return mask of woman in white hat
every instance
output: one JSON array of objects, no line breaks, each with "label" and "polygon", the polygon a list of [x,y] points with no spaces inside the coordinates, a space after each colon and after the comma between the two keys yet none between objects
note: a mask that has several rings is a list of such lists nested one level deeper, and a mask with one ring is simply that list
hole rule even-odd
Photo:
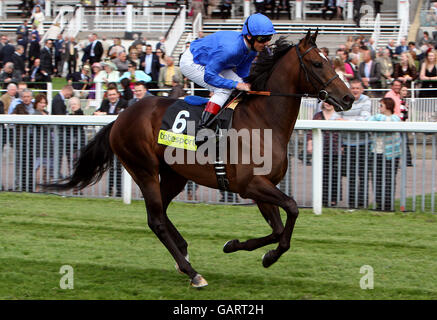
[{"label": "woman in white hat", "polygon": [[104,90],[105,89],[107,89],[107,85],[112,82],[117,83],[119,83],[119,80],[120,76],[118,70],[117,72],[117,68],[113,62],[108,61],[106,62],[101,62],[102,67],[103,66],[104,70],[100,71],[94,78],[94,82],[98,83],[99,82],[103,83]]}]

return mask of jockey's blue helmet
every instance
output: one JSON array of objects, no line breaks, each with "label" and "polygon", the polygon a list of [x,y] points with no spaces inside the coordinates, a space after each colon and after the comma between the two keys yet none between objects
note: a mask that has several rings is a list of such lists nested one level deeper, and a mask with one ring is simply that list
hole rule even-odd
[{"label": "jockey's blue helmet", "polygon": [[[270,41],[272,37],[272,35],[276,33],[273,24],[269,18],[262,14],[258,13],[249,16],[246,20],[243,26],[242,33],[251,46],[252,50],[254,50],[254,44],[255,40],[259,42],[264,43]],[[247,38],[251,35],[251,39]]]},{"label": "jockey's blue helmet", "polygon": [[260,13],[256,13],[249,16],[244,23],[242,31],[243,35],[257,36],[268,35],[272,35],[276,33],[273,24],[270,19],[266,16]]}]

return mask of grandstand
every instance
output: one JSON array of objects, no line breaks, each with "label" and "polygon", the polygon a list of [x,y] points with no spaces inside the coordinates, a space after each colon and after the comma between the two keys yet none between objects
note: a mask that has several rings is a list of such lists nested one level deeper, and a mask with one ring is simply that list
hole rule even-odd
[{"label": "grandstand", "polygon": [[[327,21],[321,19],[321,10],[323,1],[318,0],[312,1],[303,1],[301,19],[296,19],[296,8],[293,1],[290,2],[292,20],[288,20],[286,15],[282,15],[280,20],[275,20],[275,27],[279,34],[297,35],[302,34],[309,28],[319,28],[319,33],[326,35],[327,43],[333,48],[344,40],[349,35],[355,36],[363,34],[369,36],[374,32],[375,24],[373,17],[369,18],[359,29],[345,12],[346,20],[333,20]],[[141,32],[150,38],[157,38],[168,31],[174,17],[177,13],[177,7],[185,1],[145,1],[137,0],[128,2],[134,6],[133,10],[131,31]],[[126,25],[124,18],[116,16],[115,11],[103,12],[103,7],[85,8],[84,17],[96,16],[96,23],[90,26],[87,19],[83,19],[81,30],[85,32],[93,31],[103,34],[114,34],[121,35],[130,27]],[[244,13],[242,7],[243,1],[237,0],[233,7],[231,19],[220,19],[220,10],[218,1],[210,1],[210,8],[212,19],[204,19],[203,26],[204,35],[219,30],[235,30],[241,27]],[[22,11],[19,6],[21,1],[17,0],[5,0],[0,7],[0,33],[14,33],[22,20],[21,15]],[[380,45],[398,34],[401,24],[396,11],[396,7],[390,1],[390,4],[384,4],[379,25],[381,30]],[[59,0],[55,1],[46,1],[51,6],[44,22],[44,29],[48,30],[52,23],[60,21],[56,19],[63,6],[75,7],[78,1]],[[191,19],[187,19],[185,27],[187,34],[190,30]],[[78,38],[85,38],[85,34],[80,33]],[[105,19],[98,19],[102,14]],[[255,10],[251,6],[251,11]],[[410,8],[411,13],[414,8]]]}]

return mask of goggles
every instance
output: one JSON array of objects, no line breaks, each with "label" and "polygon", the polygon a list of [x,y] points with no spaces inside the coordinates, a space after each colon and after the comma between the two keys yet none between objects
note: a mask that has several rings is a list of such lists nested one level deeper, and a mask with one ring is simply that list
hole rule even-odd
[{"label": "goggles", "polygon": [[254,36],[254,38],[257,42],[261,43],[265,43],[270,41],[272,39],[272,35],[260,35],[258,36]]}]

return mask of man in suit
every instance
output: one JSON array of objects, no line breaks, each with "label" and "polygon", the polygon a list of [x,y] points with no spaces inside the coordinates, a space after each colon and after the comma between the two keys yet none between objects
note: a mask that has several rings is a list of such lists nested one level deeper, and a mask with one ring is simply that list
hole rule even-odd
[{"label": "man in suit", "polygon": [[409,50],[407,43],[407,40],[404,38],[403,37],[400,41],[400,45],[396,47],[395,52],[394,58],[400,56],[400,54]]},{"label": "man in suit", "polygon": [[90,65],[91,65],[96,62],[100,62],[103,54],[103,47],[101,42],[97,39],[98,37],[96,33],[94,33],[89,36],[89,39],[90,43],[85,50],[89,52],[89,61]]},{"label": "man in suit", "polygon": [[387,84],[392,82],[393,78],[394,69],[394,65],[392,60],[390,56],[390,52],[389,49],[385,48],[381,48],[380,51],[380,55],[375,61],[379,63],[381,67],[381,87],[383,88],[387,88]]},{"label": "man in suit", "polygon": [[7,62],[11,62],[12,60],[12,55],[13,55],[15,51],[15,47],[9,43],[9,40],[7,36],[6,37],[6,41],[4,44],[3,48],[1,49],[0,56],[0,60],[3,61],[3,64],[4,66]]},{"label": "man in suit", "polygon": [[145,55],[141,58],[140,63],[141,63],[141,67],[140,69],[142,70],[152,78],[152,81],[149,86],[151,88],[158,88],[157,83],[159,78],[160,64],[159,59],[157,55],[153,53],[151,45],[146,45],[146,51]]},{"label": "man in suit", "polygon": [[[100,107],[93,115],[114,115],[118,114],[128,107],[127,101],[119,97],[121,96],[116,86],[108,87],[107,94],[107,99],[104,99]],[[108,177],[108,196],[112,195],[114,184],[115,186],[115,197],[121,197],[121,174],[122,172],[120,163],[111,161]]]},{"label": "man in suit", "polygon": [[44,89],[45,88],[45,84],[44,83],[48,82],[50,79],[48,73],[42,70],[40,64],[40,59],[38,58],[36,59],[35,59],[32,67],[29,73],[28,81],[34,83],[32,86],[34,88]]},{"label": "man in suit", "polygon": [[115,65],[120,74],[122,74],[129,70],[129,61],[128,61],[126,52],[120,52],[117,58],[113,59],[112,61]]},{"label": "man in suit", "polygon": [[161,36],[159,39],[159,41],[156,45],[156,50],[161,49],[164,53],[165,51],[165,37]]},{"label": "man in suit", "polygon": [[28,24],[27,20],[24,20],[22,24],[17,28],[16,33],[17,36],[21,35],[23,40],[25,49],[27,48],[27,45],[29,41],[29,37],[30,29],[28,26]]},{"label": "man in suit", "polygon": [[91,79],[91,70],[90,66],[86,65],[85,64],[82,68],[81,72],[76,72],[67,75],[67,80],[70,85],[72,85],[75,90],[89,90]]},{"label": "man in suit", "polygon": [[24,47],[20,45],[18,45],[13,55],[12,56],[12,61],[14,65],[15,70],[19,71],[21,73],[22,77],[24,77],[27,71],[25,65]]},{"label": "man in suit", "polygon": [[3,65],[2,61],[2,57],[1,53],[3,48],[7,43],[7,36],[5,35],[1,35],[0,40],[0,67],[4,66]]},{"label": "man in suit", "polygon": [[76,46],[77,44],[74,37],[70,37],[65,46],[65,60],[67,61],[68,67],[68,74],[72,74],[77,71],[76,70],[77,66],[78,50]]},{"label": "man in suit", "polygon": [[124,110],[128,105],[126,100],[120,98],[120,93],[116,87],[109,87],[107,91],[107,99],[104,99],[101,104],[100,108],[94,112],[94,115],[113,115],[118,114]]},{"label": "man in suit", "polygon": [[[54,155],[57,155],[59,161],[55,161],[54,176],[57,179],[62,170],[62,161],[64,154],[66,154],[68,148],[67,144],[69,143],[69,134],[67,126],[57,126],[54,132],[55,142],[55,146],[57,146],[57,150],[54,150]],[[52,115],[67,115],[66,99],[69,99],[73,96],[74,92],[73,88],[69,85],[65,85],[61,90],[52,100]]]},{"label": "man in suit", "polygon": [[371,58],[371,54],[370,50],[364,50],[363,53],[363,62],[360,63],[358,73],[358,78],[362,83],[364,88],[367,89],[371,88],[373,89],[377,89],[381,88],[381,68],[380,64],[376,62]]},{"label": "man in suit", "polygon": [[7,87],[7,92],[3,94],[0,98],[0,114],[7,114],[11,103],[16,99],[17,91],[17,85],[13,83],[10,83]]},{"label": "man in suit", "polygon": [[52,115],[66,115],[67,113],[67,109],[65,101],[66,99],[70,99],[73,95],[74,91],[73,87],[69,85],[65,85],[61,90],[53,99],[52,102]]},{"label": "man in suit", "polygon": [[63,63],[63,58],[65,51],[65,42],[63,38],[62,34],[58,34],[57,38],[54,43],[55,55],[55,67],[57,71],[57,76],[61,76],[62,75]]},{"label": "man in suit", "polygon": [[43,70],[50,76],[57,71],[54,65],[54,59],[52,47],[53,47],[53,41],[49,39],[45,40],[45,45],[40,52],[41,68]]},{"label": "man in suit", "polygon": [[2,72],[1,70],[0,75],[0,83],[4,83],[2,88],[6,88],[9,83],[13,83],[17,84],[22,81],[22,77],[20,72],[14,69],[14,64],[11,62],[7,62],[4,67]]},{"label": "man in suit", "polygon": [[38,40],[36,34],[32,34],[31,37],[30,46],[29,44],[28,58],[29,64],[30,66],[34,64],[35,59],[40,58],[40,45]]}]

